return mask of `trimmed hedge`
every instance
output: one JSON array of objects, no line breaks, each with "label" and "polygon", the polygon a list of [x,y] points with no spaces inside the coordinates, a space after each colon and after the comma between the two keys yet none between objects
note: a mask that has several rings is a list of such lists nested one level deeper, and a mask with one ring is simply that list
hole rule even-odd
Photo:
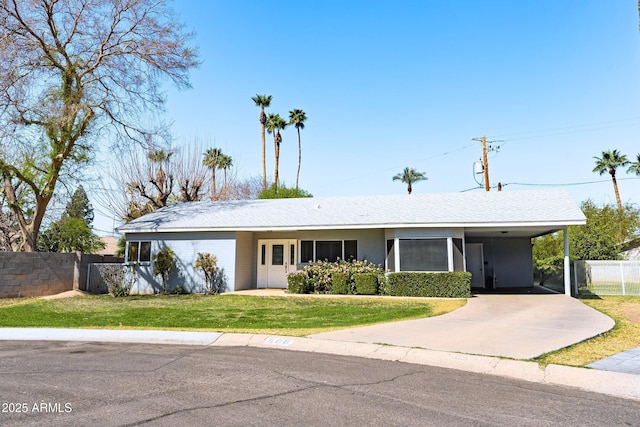
[{"label": "trimmed hedge", "polygon": [[332,288],[330,293],[335,294],[348,294],[350,289],[349,283],[348,282],[348,278],[347,274],[343,273],[336,272],[331,274],[331,278]]},{"label": "trimmed hedge", "polygon": [[378,276],[373,273],[363,273],[361,274],[355,274],[354,277],[356,293],[362,295],[374,295],[378,293]]},{"label": "trimmed hedge", "polygon": [[467,298],[471,296],[471,273],[467,272],[453,272],[431,273],[409,272],[389,273],[386,289],[386,294],[394,296],[438,297]]},{"label": "trimmed hedge", "polygon": [[292,273],[287,276],[287,281],[288,287],[287,289],[288,293],[303,294],[308,292],[307,278],[306,273],[300,272],[298,273]]}]

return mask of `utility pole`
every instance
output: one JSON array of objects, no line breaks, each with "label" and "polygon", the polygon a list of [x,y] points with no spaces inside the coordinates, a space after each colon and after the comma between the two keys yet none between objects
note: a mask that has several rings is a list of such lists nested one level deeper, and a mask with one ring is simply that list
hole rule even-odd
[{"label": "utility pole", "polygon": [[[488,192],[490,191],[489,175],[488,168],[488,164],[487,151],[495,151],[497,152],[500,147],[498,146],[495,147],[491,146],[487,149],[487,141],[484,135],[480,138],[473,138],[471,140],[480,141],[482,145],[482,159],[484,178],[485,191]],[[489,141],[489,143],[502,142],[504,141]]]},{"label": "utility pole", "polygon": [[485,191],[488,192],[490,191],[489,176],[488,169],[487,150],[486,141],[486,137],[483,135],[481,138],[482,145],[483,167],[484,175]]}]

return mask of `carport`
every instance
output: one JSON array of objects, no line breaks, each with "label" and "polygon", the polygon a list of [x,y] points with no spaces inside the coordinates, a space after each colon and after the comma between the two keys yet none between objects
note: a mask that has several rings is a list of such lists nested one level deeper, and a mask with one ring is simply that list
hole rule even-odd
[{"label": "carport", "polygon": [[571,295],[571,286],[568,241],[568,230],[566,225],[532,225],[528,224],[518,225],[512,224],[499,227],[477,227],[465,229],[465,246],[466,270],[472,273],[472,288],[481,291],[500,290],[518,288],[530,288],[534,286],[533,277],[532,238],[560,231],[564,231],[564,291],[565,295]]}]

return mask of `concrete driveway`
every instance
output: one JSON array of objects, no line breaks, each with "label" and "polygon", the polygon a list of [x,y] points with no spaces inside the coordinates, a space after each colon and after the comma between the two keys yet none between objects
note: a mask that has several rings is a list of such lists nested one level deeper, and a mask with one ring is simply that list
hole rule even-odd
[{"label": "concrete driveway", "polygon": [[579,300],[560,294],[536,295],[507,295],[481,294],[469,299],[465,307],[441,316],[355,328],[311,335],[311,338],[340,341],[385,344],[426,349],[523,359],[529,359],[577,343],[612,329],[615,323],[611,318],[583,304]]}]

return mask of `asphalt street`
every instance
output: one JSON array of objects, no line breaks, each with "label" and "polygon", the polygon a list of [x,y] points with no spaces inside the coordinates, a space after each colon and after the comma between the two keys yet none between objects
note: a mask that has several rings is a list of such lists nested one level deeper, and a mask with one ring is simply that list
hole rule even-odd
[{"label": "asphalt street", "polygon": [[259,348],[115,343],[4,341],[0,345],[0,425],[21,426],[151,425],[155,426],[198,425],[328,425],[479,426],[483,425],[528,426],[640,426],[640,402],[564,387],[539,384],[506,378],[435,367],[355,357]]}]

